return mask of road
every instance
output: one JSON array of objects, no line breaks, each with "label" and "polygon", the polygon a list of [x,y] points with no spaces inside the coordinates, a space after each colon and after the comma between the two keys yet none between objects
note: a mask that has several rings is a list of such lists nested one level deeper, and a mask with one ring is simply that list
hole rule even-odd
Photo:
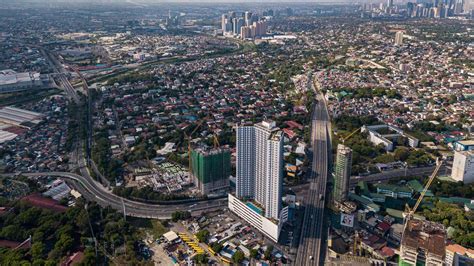
[{"label": "road", "polygon": [[[369,183],[384,182],[394,178],[404,177],[411,176],[427,176],[431,175],[434,170],[436,166],[429,166],[425,167],[412,168],[404,169],[400,169],[392,170],[366,176],[355,177],[351,177],[350,184],[351,188],[355,187],[359,181],[364,181]],[[450,171],[450,167],[443,165],[439,172],[445,175],[449,175]]]},{"label": "road", "polygon": [[[190,211],[192,214],[197,215],[204,211],[216,210],[225,208],[227,205],[227,198],[221,199],[216,199],[204,201],[183,203],[179,203],[171,205],[166,205],[150,204],[129,200],[116,195],[95,181],[77,174],[66,172],[47,172],[43,173],[22,173],[22,175],[29,177],[50,176],[59,177],[65,179],[77,189],[85,199],[96,202],[101,206],[105,207],[109,206],[114,209],[121,212],[125,211],[126,215],[135,217],[161,219],[170,219],[174,211]],[[3,174],[13,176],[16,174]]]},{"label": "road", "polygon": [[317,93],[312,116],[312,125],[311,136],[313,155],[312,170],[310,180],[309,191],[304,201],[305,211],[298,250],[295,265],[324,265],[324,258],[323,245],[325,244],[323,232],[326,187],[328,175],[328,167],[330,163],[330,155],[331,153],[328,128],[330,128],[330,121],[325,101],[320,93]]}]

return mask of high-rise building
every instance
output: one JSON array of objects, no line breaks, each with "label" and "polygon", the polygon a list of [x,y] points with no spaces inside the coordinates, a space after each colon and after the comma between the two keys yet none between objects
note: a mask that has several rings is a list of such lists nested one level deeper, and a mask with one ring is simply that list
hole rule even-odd
[{"label": "high-rise building", "polygon": [[395,35],[395,44],[398,45],[402,45],[403,43],[403,32],[401,31],[397,31]]},{"label": "high-rise building", "polygon": [[349,186],[351,173],[352,159],[352,150],[348,147],[340,143],[337,148],[337,155],[335,168],[334,179],[333,200],[337,202],[344,202],[347,198],[349,190]]},{"label": "high-rise building", "polygon": [[226,190],[229,186],[229,179],[231,168],[231,159],[230,152],[225,149],[213,149],[209,150],[201,149],[196,149],[192,151],[191,158],[192,172],[196,185],[202,194],[206,194],[221,190]]},{"label": "high-rise building", "polygon": [[392,8],[393,6],[393,0],[387,0],[387,6],[388,8]]},{"label": "high-rise building", "polygon": [[283,135],[279,128],[275,127],[275,122],[265,122],[251,126],[239,126],[237,129],[237,156],[236,165],[237,169],[236,182],[236,195],[238,198],[253,199],[263,207],[265,217],[278,220],[281,208],[282,178],[283,180]]},{"label": "high-rise building", "polygon": [[251,16],[252,18],[252,12],[246,11],[244,14],[245,26],[249,26],[252,25]]},{"label": "high-rise building", "polygon": [[455,180],[464,182],[465,184],[474,183],[474,149],[469,151],[456,151],[454,157],[451,177]]},{"label": "high-rise building", "polygon": [[242,18],[234,18],[233,21],[233,31],[234,35],[240,35],[241,33],[241,29],[244,25],[244,19]]},{"label": "high-rise building", "polygon": [[273,241],[277,242],[281,231],[282,226],[288,218],[288,207],[281,209],[282,184],[283,172],[283,134],[281,130],[275,126],[275,122],[265,121],[261,123],[253,125],[241,125],[236,128],[237,135],[236,164],[237,169],[236,180],[236,195],[228,194],[228,206],[230,210],[246,221]]}]

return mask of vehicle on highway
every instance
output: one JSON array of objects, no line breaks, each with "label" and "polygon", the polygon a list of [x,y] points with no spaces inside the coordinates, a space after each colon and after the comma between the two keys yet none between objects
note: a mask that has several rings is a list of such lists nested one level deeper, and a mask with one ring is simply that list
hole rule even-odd
[{"label": "vehicle on highway", "polygon": [[319,196],[319,200],[323,200],[323,195],[321,193]]},{"label": "vehicle on highway", "polygon": [[312,260],[313,260],[313,256],[309,256],[309,259]]}]

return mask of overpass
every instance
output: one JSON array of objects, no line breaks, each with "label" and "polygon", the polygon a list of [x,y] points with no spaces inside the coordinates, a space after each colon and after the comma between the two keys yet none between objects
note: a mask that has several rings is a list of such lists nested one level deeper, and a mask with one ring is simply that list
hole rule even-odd
[{"label": "overpass", "polygon": [[[222,209],[227,207],[227,198],[219,199],[213,199],[193,202],[179,203],[172,205],[164,205],[144,203],[130,200],[116,195],[95,181],[74,173],[64,172],[40,172],[36,173],[21,173],[21,175],[28,177],[53,176],[65,179],[76,189],[80,192],[85,199],[96,202],[103,207],[110,207],[118,211],[123,212],[129,216],[144,218],[163,219],[170,219],[174,211],[189,211],[194,215],[199,215],[203,212],[213,210]],[[3,174],[3,176],[14,176],[19,174]]]}]

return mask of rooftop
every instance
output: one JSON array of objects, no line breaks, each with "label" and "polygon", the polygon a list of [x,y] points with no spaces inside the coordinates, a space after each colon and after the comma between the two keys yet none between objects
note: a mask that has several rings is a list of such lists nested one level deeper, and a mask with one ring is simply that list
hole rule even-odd
[{"label": "rooftop", "polygon": [[443,225],[437,223],[415,219],[411,219],[405,229],[404,236],[402,240],[402,245],[415,249],[422,249],[426,252],[434,255],[443,257],[445,253],[446,231]]}]

